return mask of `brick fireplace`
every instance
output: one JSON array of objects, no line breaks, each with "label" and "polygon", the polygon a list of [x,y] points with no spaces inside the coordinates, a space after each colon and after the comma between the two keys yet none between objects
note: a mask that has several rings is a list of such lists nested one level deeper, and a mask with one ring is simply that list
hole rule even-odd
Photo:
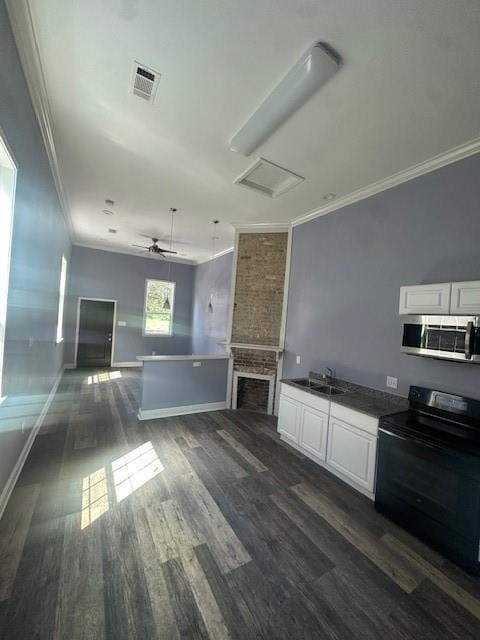
[{"label": "brick fireplace", "polygon": [[237,239],[237,254],[230,340],[227,344],[231,357],[229,387],[232,408],[241,408],[242,402],[245,408],[273,413],[276,390],[282,355],[282,330],[284,307],[284,294],[288,244],[288,232],[239,233]]}]

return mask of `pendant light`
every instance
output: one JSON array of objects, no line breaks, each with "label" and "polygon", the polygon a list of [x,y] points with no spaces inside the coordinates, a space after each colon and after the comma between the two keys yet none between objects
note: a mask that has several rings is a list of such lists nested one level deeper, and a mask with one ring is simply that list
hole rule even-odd
[{"label": "pendant light", "polygon": [[[173,223],[174,213],[178,210],[175,208],[170,208],[171,217],[171,221],[170,244],[170,251],[172,251],[173,239]],[[171,308],[169,297],[169,293],[167,291],[167,295],[163,305],[163,309],[169,311]],[[167,281],[170,282],[171,264],[171,260],[169,260],[168,267],[168,274]]]},{"label": "pendant light", "polygon": [[[212,245],[212,250],[211,261],[212,263],[215,255],[215,241],[217,238],[216,233],[216,229],[219,222],[219,220],[213,220],[212,222],[213,226]],[[209,313],[213,313],[213,305],[212,301],[213,297],[213,290],[210,294],[209,301],[207,306],[207,310]]]}]

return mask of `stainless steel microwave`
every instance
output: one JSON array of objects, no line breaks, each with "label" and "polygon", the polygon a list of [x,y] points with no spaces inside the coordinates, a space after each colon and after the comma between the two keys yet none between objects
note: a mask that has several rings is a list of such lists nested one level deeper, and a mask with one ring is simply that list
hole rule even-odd
[{"label": "stainless steel microwave", "polygon": [[408,354],[472,363],[480,363],[480,316],[454,316],[426,315],[403,316],[403,334],[401,351]]}]

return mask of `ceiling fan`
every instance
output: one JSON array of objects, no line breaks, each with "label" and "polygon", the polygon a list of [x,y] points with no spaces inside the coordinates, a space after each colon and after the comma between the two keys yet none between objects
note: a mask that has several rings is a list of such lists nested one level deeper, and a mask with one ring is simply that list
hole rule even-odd
[{"label": "ceiling fan", "polygon": [[148,246],[133,244],[132,246],[143,249],[148,250],[148,252],[162,256],[165,254],[176,254],[179,252],[161,248],[157,244],[159,240],[158,238],[152,238],[152,245]]}]

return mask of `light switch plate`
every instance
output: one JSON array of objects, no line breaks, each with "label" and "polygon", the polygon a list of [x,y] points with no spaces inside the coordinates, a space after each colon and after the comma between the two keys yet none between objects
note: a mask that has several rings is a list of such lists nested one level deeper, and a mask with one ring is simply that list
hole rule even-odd
[{"label": "light switch plate", "polygon": [[121,326],[123,327],[127,325],[126,321],[123,321],[119,320],[117,324],[119,325],[117,326]]},{"label": "light switch plate", "polygon": [[301,357],[302,356],[298,355],[296,357],[296,364],[299,365],[301,364]]},{"label": "light switch plate", "polygon": [[195,367],[199,367],[201,366],[201,362],[199,361],[194,361],[192,366]]},{"label": "light switch plate", "polygon": [[390,376],[387,376],[386,381],[386,386],[390,388],[397,389],[398,385],[398,378]]}]

